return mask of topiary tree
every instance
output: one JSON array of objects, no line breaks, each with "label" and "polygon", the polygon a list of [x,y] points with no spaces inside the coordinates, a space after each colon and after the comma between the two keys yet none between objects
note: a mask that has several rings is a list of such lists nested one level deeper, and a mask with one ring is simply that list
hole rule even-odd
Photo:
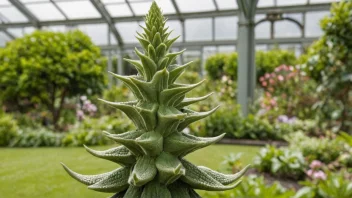
[{"label": "topiary tree", "polygon": [[79,31],[74,31],[66,33],[61,33],[37,31],[31,34],[15,40],[11,42],[4,48],[0,50],[0,99],[4,101],[5,105],[9,107],[14,106],[23,111],[26,106],[43,105],[52,113],[52,123],[57,127],[61,112],[67,98],[82,94],[87,95],[93,94],[101,92],[106,83],[106,79],[103,73],[105,69],[105,63],[101,55],[99,48],[93,44],[89,37]]},{"label": "topiary tree", "polygon": [[123,145],[104,151],[96,151],[86,148],[88,152],[97,157],[112,161],[121,165],[122,167],[110,172],[98,175],[82,175],[74,172],[64,165],[65,170],[74,178],[85,185],[90,189],[103,192],[117,193],[112,197],[137,198],[189,198],[200,197],[193,189],[199,189],[217,191],[231,189],[239,184],[239,178],[246,172],[247,168],[234,175],[225,175],[201,166],[196,166],[183,158],[187,154],[216,142],[220,140],[225,134],[212,138],[200,138],[182,132],[188,125],[213,113],[217,108],[207,112],[197,113],[185,107],[191,104],[205,99],[209,96],[194,98],[186,98],[185,94],[200,85],[201,83],[188,85],[175,83],[175,81],[182,73],[189,64],[180,66],[176,65],[170,65],[181,52],[169,53],[169,49],[178,37],[169,40],[170,33],[165,25],[166,21],[155,1],[146,17],[146,26],[143,33],[138,33],[138,38],[145,52],[134,50],[141,60],[126,60],[134,65],[139,72],[137,76],[127,76],[113,75],[125,83],[134,94],[137,100],[129,102],[104,102],[124,112],[136,125],[137,130],[116,135],[108,133],[105,135]]}]

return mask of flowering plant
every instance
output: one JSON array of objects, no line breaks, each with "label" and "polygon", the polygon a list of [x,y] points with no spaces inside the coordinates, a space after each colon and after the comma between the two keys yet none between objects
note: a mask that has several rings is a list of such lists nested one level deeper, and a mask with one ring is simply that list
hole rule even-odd
[{"label": "flowering plant", "polygon": [[96,105],[91,102],[87,97],[88,96],[82,96],[80,97],[80,101],[77,105],[76,116],[79,121],[81,121],[83,120],[85,115],[88,114],[90,116],[94,116],[97,111],[98,110]]}]

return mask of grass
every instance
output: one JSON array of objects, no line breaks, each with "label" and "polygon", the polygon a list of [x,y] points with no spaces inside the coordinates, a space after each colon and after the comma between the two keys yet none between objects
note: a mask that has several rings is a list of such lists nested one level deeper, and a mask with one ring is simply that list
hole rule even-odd
[{"label": "grass", "polygon": [[[63,162],[75,171],[84,174],[94,174],[106,172],[117,168],[119,166],[111,162],[96,158],[85,152],[84,148],[35,148],[31,149],[0,149],[0,197],[13,198],[87,198],[108,197],[108,194],[88,190],[85,185],[79,183],[68,176],[59,163]],[[213,145],[190,154],[187,158],[192,162],[198,165],[204,165],[214,169],[218,169],[224,155],[241,152],[245,153],[241,159],[244,164],[250,164],[259,147],[220,145]],[[95,147],[96,150],[103,150],[110,147]]]}]

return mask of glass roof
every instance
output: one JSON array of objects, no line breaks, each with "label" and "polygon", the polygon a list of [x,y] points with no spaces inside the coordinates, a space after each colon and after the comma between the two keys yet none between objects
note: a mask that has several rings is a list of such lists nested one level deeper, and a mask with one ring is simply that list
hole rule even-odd
[{"label": "glass roof", "polygon": [[[2,46],[8,41],[34,31],[39,26],[43,29],[47,30],[64,32],[72,29],[80,29],[92,38],[93,42],[101,46],[121,44],[130,44],[137,43],[135,36],[135,32],[141,29],[138,25],[143,25],[142,21],[144,16],[147,12],[153,0],[32,0],[17,0],[16,5],[7,0],[0,0],[0,46]],[[180,35],[179,43],[186,42],[211,42],[232,40],[236,40],[237,36],[238,16],[237,17],[238,6],[236,0],[155,0],[169,19],[168,24],[173,31],[172,36]],[[284,11],[284,17],[288,17],[302,24],[305,22],[304,36],[309,37],[317,37],[322,34],[319,25],[319,20],[328,13],[329,7],[324,10],[310,11],[307,6],[317,6],[328,5],[335,0],[259,0],[258,5],[258,10],[262,9],[261,13],[256,15],[256,21],[266,18],[264,13],[271,9],[278,10],[277,7],[287,8]],[[302,32],[299,26],[291,21],[285,20],[276,22],[273,26],[267,21],[257,25],[255,30],[257,39],[284,38],[302,38]],[[300,9],[308,9],[303,11],[289,10],[289,6],[300,6]],[[110,31],[109,26],[116,29],[116,31]],[[121,37],[123,43],[118,43],[119,37]],[[229,49],[233,49],[229,45]]]}]

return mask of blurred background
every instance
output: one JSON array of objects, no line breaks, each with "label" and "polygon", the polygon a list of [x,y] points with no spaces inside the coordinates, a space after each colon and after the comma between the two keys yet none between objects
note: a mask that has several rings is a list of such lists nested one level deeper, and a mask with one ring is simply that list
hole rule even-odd
[{"label": "blurred background", "polygon": [[[210,92],[215,93],[206,100],[190,107],[195,110],[206,111],[220,104],[220,109],[209,117],[186,128],[186,132],[199,136],[216,136],[226,132],[225,138],[220,143],[191,154],[187,158],[192,162],[229,173],[235,173],[249,163],[253,166],[240,187],[224,192],[200,192],[204,198],[236,197],[253,198],[352,198],[352,0],[312,0],[190,0],[156,0],[168,19],[172,37],[180,36],[173,46],[172,52],[188,49],[173,62],[180,65],[193,61],[186,72],[179,79],[179,83],[195,83],[205,78],[206,82],[190,95],[196,97],[203,96]],[[133,49],[141,47],[135,36],[142,31],[144,16],[151,6],[152,0],[0,0],[0,197],[12,198],[53,197],[106,197],[107,195],[89,190],[66,175],[59,163],[64,162],[78,172],[86,174],[100,173],[116,168],[116,164],[96,159],[84,151],[83,144],[101,149],[113,147],[113,143],[100,132],[121,133],[135,129],[132,123],[122,112],[98,102],[98,98],[113,101],[127,101],[133,99],[133,94],[107,71],[125,75],[138,74],[132,65],[122,59],[138,59]],[[238,1],[257,9],[251,15],[244,14]]]}]

